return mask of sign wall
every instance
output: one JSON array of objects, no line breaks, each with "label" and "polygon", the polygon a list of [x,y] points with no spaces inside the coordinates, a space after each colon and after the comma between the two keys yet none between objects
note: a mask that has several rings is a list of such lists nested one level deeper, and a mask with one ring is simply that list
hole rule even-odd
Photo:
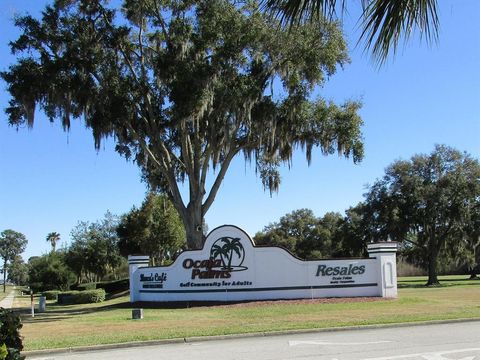
[{"label": "sign wall", "polygon": [[284,249],[277,247],[257,247],[246,233],[238,227],[226,225],[214,230],[209,234],[202,250],[184,251],[171,266],[159,267],[148,267],[148,256],[129,256],[131,301],[228,301],[332,297],[373,296],[397,297],[395,260],[396,243],[369,244],[370,259],[335,259],[311,261],[300,260]]}]

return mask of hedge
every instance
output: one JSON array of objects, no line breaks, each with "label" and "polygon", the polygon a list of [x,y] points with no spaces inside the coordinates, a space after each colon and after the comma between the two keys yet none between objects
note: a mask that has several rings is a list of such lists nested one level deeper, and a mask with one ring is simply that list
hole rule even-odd
[{"label": "hedge", "polygon": [[59,290],[50,290],[42,293],[43,294],[41,295],[46,297],[46,300],[57,300],[58,294],[62,292]]},{"label": "hedge", "polygon": [[97,288],[95,282],[90,282],[92,283],[83,283],[72,286],[71,285],[71,290],[85,291],[86,290],[94,290]]},{"label": "hedge", "polygon": [[73,291],[59,293],[57,302],[64,305],[67,304],[80,304],[93,303],[104,302],[106,294],[104,289],[95,289],[97,290]]},{"label": "hedge", "polygon": [[99,289],[104,289],[108,294],[116,293],[129,290],[129,280],[128,278],[126,279],[119,280],[107,282],[100,282],[96,284],[96,288]]}]

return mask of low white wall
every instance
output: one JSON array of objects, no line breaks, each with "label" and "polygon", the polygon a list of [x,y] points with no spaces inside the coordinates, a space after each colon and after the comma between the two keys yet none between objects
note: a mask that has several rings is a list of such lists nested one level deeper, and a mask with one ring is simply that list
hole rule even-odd
[{"label": "low white wall", "polygon": [[372,296],[397,297],[395,259],[396,243],[369,244],[370,259],[341,259],[305,261],[296,258],[284,249],[276,247],[255,247],[252,240],[243,230],[231,225],[225,225],[214,230],[209,234],[202,250],[182,252],[172,265],[164,267],[141,267],[148,258],[142,257],[129,257],[130,267],[131,301],[150,301],[154,302],[173,301],[238,301],[245,300]]}]

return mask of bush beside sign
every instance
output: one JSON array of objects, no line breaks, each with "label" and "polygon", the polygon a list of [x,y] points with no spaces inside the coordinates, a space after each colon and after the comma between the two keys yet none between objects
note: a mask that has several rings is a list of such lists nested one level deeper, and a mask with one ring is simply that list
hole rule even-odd
[{"label": "bush beside sign", "polygon": [[225,225],[213,230],[208,236],[202,250],[186,251],[180,254],[173,264],[163,267],[148,267],[149,260],[148,256],[129,256],[130,284],[131,302],[142,301],[160,302],[169,301],[234,301],[251,300],[373,296],[397,297],[396,266],[396,243],[391,242],[368,244],[369,258],[355,259],[334,259],[310,261],[300,260],[284,249],[277,247],[256,247],[250,237],[240,228],[230,225]]}]

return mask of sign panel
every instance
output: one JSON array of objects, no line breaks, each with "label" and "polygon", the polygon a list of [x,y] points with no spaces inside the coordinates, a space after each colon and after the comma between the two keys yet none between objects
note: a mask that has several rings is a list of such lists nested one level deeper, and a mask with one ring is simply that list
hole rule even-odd
[{"label": "sign panel", "polygon": [[[131,264],[135,263],[138,268],[131,268],[131,301],[232,301],[262,299],[281,299],[347,296],[382,296],[378,257],[362,259],[303,261],[297,258],[283,248],[275,247],[257,247],[244,231],[235,226],[227,225],[213,230],[208,236],[202,250],[182,252],[172,265],[164,267],[138,267],[138,261],[131,260]],[[381,256],[392,256],[391,252]]]}]

